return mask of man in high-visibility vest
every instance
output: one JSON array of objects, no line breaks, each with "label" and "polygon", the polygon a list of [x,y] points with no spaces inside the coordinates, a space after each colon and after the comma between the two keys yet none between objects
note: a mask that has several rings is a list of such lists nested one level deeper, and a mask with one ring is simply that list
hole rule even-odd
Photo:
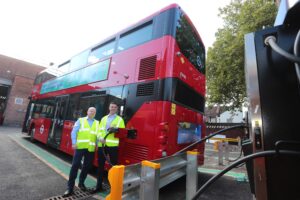
[{"label": "man in high-visibility vest", "polygon": [[118,160],[118,154],[119,138],[116,138],[114,133],[109,134],[106,139],[104,139],[107,133],[109,128],[125,128],[124,120],[118,115],[117,114],[118,110],[118,106],[115,102],[111,102],[109,106],[109,114],[103,117],[100,122],[99,130],[97,138],[98,138],[98,166],[97,183],[96,188],[93,192],[95,193],[100,191],[103,190],[102,186],[104,169],[105,161],[106,159],[103,153],[103,149],[102,149],[105,143],[105,151],[107,155],[109,155],[110,162],[112,165],[116,165]]},{"label": "man in high-visibility vest", "polygon": [[68,185],[68,190],[64,193],[63,197],[67,197],[72,195],[75,182],[82,158],[84,157],[84,160],[81,172],[80,174],[78,187],[85,192],[86,188],[84,182],[87,176],[89,170],[92,165],[92,163],[96,146],[97,136],[98,131],[99,133],[99,121],[94,119],[96,112],[96,108],[90,107],[87,112],[87,117],[79,118],[76,122],[71,133],[72,147],[75,151],[70,172],[69,176]]}]

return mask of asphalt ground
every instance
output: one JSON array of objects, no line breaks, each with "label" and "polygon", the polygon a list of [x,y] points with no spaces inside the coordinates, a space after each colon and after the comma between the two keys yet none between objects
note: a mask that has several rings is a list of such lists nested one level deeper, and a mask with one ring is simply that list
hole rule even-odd
[{"label": "asphalt ground", "polygon": [[0,157],[0,181],[0,200],[17,199],[26,199],[35,200],[42,199],[56,195],[60,193],[63,193],[66,187],[66,180],[55,172],[29,152],[25,150],[21,147],[10,137],[6,134],[0,133],[0,151],[2,154]]},{"label": "asphalt ground", "polygon": [[[0,200],[8,199],[25,199],[23,200],[45,199],[62,194],[66,189],[68,175],[70,168],[72,157],[65,154],[38,142],[32,144],[28,138],[22,135],[20,128],[0,127],[0,150],[3,154],[0,157]],[[244,168],[240,168],[229,173],[221,178],[215,183],[209,187],[199,199],[206,200],[233,200],[250,200],[252,197]],[[210,178],[226,166],[220,166],[215,162],[216,158],[216,154],[209,145],[206,154],[206,161],[204,165],[199,168],[198,179],[198,188]],[[168,200],[177,200],[185,199],[185,179],[184,177],[160,189],[159,199]],[[95,169],[90,176],[87,177],[86,184],[88,187],[92,187],[96,184],[95,177]],[[100,193],[101,194],[88,199],[103,199],[108,193]],[[239,154],[235,153],[232,157],[235,157]]]},{"label": "asphalt ground", "polygon": [[[253,197],[251,193],[246,170],[246,167],[243,165],[228,172],[209,187],[198,199],[201,200],[253,200]],[[204,165],[198,168],[198,189],[207,181],[231,163],[224,158],[223,165],[219,165],[218,159],[218,153],[213,147],[215,146],[212,144],[206,143],[205,148],[205,158]],[[180,200],[185,199],[185,186],[186,182],[185,177],[183,177],[161,189],[160,190],[160,199],[167,200]],[[240,149],[236,146],[230,146],[229,160],[233,160],[237,159],[240,155]]]},{"label": "asphalt ground", "polygon": [[[50,153],[41,148],[42,144],[38,143],[32,144],[27,137],[24,137],[21,133],[20,129],[14,128],[0,127],[0,151],[2,154],[0,157],[0,200],[13,200],[17,199],[24,200],[37,200],[46,199],[63,194],[67,187],[68,174],[70,169],[71,157],[63,155],[66,161],[62,160],[54,155],[56,153]],[[89,176],[86,181],[87,185],[91,187],[95,185],[96,181]],[[91,197],[87,199],[104,199],[100,196],[96,194],[95,198]]]}]

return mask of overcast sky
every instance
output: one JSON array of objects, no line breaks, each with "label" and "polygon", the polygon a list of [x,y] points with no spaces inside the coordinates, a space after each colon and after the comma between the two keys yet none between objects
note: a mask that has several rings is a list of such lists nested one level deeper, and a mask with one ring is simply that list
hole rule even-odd
[{"label": "overcast sky", "polygon": [[87,48],[99,42],[109,36],[135,23],[168,5],[172,3],[176,3],[180,5],[190,18],[196,27],[206,47],[207,48],[212,45],[215,39],[214,35],[218,28],[222,28],[222,20],[218,16],[218,9],[228,4],[231,0],[0,0],[0,54],[5,55],[40,65],[47,66],[52,62],[58,65]]}]

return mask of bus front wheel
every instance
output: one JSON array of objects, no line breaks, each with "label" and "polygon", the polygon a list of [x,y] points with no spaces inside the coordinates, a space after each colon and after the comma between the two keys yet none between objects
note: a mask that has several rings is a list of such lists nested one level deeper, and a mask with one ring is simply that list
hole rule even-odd
[{"label": "bus front wheel", "polygon": [[35,141],[34,136],[35,131],[35,127],[32,127],[30,130],[30,141],[33,142]]}]

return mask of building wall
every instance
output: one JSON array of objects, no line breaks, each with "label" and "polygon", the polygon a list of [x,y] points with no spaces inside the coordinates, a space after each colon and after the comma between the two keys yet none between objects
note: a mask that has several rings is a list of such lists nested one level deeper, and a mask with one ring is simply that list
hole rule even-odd
[{"label": "building wall", "polygon": [[0,55],[0,77],[8,79],[13,80],[15,75],[18,75],[26,77],[32,79],[34,79],[39,72],[44,69],[46,69],[44,67],[16,59],[2,55]]},{"label": "building wall", "polygon": [[26,112],[27,107],[29,102],[28,98],[31,92],[33,85],[34,80],[22,76],[16,75],[14,79],[13,84],[11,88],[6,108],[5,114],[4,125],[20,126],[24,123],[23,122]]},{"label": "building wall", "polygon": [[32,89],[34,80],[37,74],[46,68],[44,67],[23,61],[2,55],[0,55],[0,86],[8,84],[10,88],[9,90],[8,97],[6,101],[6,107],[4,113],[4,120],[3,125],[21,126],[23,122],[29,100],[28,99]]},{"label": "building wall", "polygon": [[[234,126],[241,125],[247,125],[244,123],[206,123],[206,135],[209,135],[216,132],[221,130],[227,128]],[[244,128],[237,128],[239,129],[234,129],[221,133],[220,133],[218,137],[220,137],[220,135],[222,135],[227,138],[235,138],[239,137],[244,138],[246,133]]]}]

